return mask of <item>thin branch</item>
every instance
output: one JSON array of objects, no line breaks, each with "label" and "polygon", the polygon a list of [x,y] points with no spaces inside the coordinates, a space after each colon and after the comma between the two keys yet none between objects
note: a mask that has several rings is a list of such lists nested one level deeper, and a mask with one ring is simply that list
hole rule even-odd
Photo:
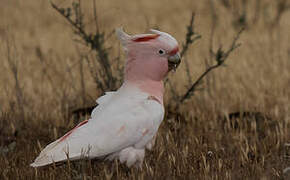
[{"label": "thin branch", "polygon": [[[182,46],[183,47],[181,52],[180,54],[182,58],[186,53],[187,52],[189,47],[197,40],[201,38],[201,37],[202,36],[195,32],[194,27],[194,22],[195,14],[193,11],[192,13],[189,25],[187,27],[187,31],[185,41]],[[192,84],[192,79],[190,73],[189,64],[187,59],[184,60],[185,65],[185,69],[188,79],[188,85]]]},{"label": "thin branch", "polygon": [[[201,38],[201,37],[202,36],[195,32],[194,27],[194,22],[195,14],[193,11],[191,17],[188,27],[187,25],[187,32],[185,38],[185,43],[182,44],[182,50],[180,54],[182,58],[185,55],[191,45],[197,40]],[[165,82],[165,84],[168,83],[169,87],[174,99],[178,101],[179,97],[180,98],[175,90],[175,89],[170,80],[168,78]],[[189,64],[186,58],[184,61],[187,75],[188,79],[188,83],[189,85],[192,84],[190,73]]]},{"label": "thin branch", "polygon": [[216,64],[209,67],[192,85],[182,97],[180,100],[181,103],[185,101],[186,99],[190,98],[193,94],[193,93],[201,82],[204,77],[210,72],[215,69],[223,65],[224,65],[224,63],[230,54],[237,48],[242,44],[238,43],[237,42],[237,41],[239,38],[244,29],[241,29],[235,37],[229,49],[228,50],[224,52],[221,47],[220,47],[216,53],[212,52],[215,56]]},{"label": "thin branch", "polygon": [[[116,86],[116,77],[113,76],[113,74],[109,61],[108,49],[104,47],[105,39],[105,34],[104,32],[100,32],[98,27],[96,11],[96,5],[95,1],[93,5],[94,11],[94,20],[96,24],[96,33],[87,33],[85,30],[85,26],[83,22],[83,15],[81,9],[81,2],[80,0],[76,3],[72,3],[73,9],[69,8],[63,9],[65,8],[60,8],[56,5],[50,0],[51,6],[69,22],[72,26],[75,34],[81,37],[86,44],[87,45],[93,50],[98,53],[97,54],[97,58],[105,73],[104,78],[104,82],[103,86],[105,86],[105,89],[110,88]],[[71,16],[72,14],[72,10],[76,18],[73,20]]]},{"label": "thin branch", "polygon": [[187,27],[187,31],[185,43],[183,43],[182,47],[183,47],[181,52],[180,54],[182,58],[184,56],[187,51],[191,44],[192,44],[197,40],[201,38],[201,35],[197,34],[194,30],[194,22],[195,14],[193,11],[192,14],[191,18],[190,23]]},{"label": "thin branch", "polygon": [[[54,3],[50,0],[51,6],[69,22],[75,29],[83,39],[88,40],[89,38],[87,34],[85,32],[82,25],[79,24],[78,20],[74,21],[70,18],[70,13],[66,13],[65,10],[65,9],[57,7]],[[70,12],[69,8],[68,10],[67,8],[67,12]]]}]

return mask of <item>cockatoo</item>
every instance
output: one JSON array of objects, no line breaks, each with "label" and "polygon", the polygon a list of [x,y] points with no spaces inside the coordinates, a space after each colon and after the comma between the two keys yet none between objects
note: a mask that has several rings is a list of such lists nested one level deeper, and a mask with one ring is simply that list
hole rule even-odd
[{"label": "cockatoo", "polygon": [[163,80],[171,69],[176,69],[180,61],[180,57],[177,40],[167,33],[156,30],[150,30],[151,34],[128,35],[121,29],[117,29],[116,33],[123,47],[126,54],[126,60],[123,85],[117,91],[109,92],[97,99],[98,106],[92,111],[91,118],[82,122],[63,136],[45,147],[30,166],[38,167],[69,160],[76,160],[84,158],[104,158],[110,160],[116,159],[130,167],[134,165],[142,167],[143,160],[145,155],[145,149],[151,149],[154,144],[157,131],[164,117],[163,95],[164,91]]}]

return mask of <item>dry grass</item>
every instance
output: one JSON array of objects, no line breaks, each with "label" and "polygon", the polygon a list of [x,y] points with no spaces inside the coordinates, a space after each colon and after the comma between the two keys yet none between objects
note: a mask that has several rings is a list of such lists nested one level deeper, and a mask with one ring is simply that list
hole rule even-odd
[{"label": "dry grass", "polygon": [[[84,60],[84,54],[92,61],[95,56],[88,48],[75,41],[76,37],[69,26],[62,17],[53,10],[47,1],[21,1],[1,0],[0,13],[0,55],[1,59],[0,74],[0,179],[152,179],[283,179],[283,169],[290,166],[290,161],[285,155],[290,154],[283,145],[290,142],[290,78],[290,59],[289,12],[290,2],[282,0],[229,1],[225,0],[213,1],[176,1],[135,1],[131,0],[121,1],[97,1],[97,14],[100,28],[109,34],[114,28],[123,26],[130,34],[144,32],[153,27],[157,27],[172,34],[182,44],[192,10],[196,13],[195,22],[195,30],[203,36],[188,51],[183,60],[187,60],[190,73],[186,71],[185,63],[182,63],[177,72],[168,75],[178,95],[184,94],[190,85],[205,69],[207,64],[213,64],[213,59],[209,49],[217,50],[221,44],[225,48],[230,46],[231,41],[242,25],[247,27],[240,39],[242,46],[230,55],[226,68],[220,68],[208,75],[202,86],[203,90],[195,92],[193,97],[180,104],[178,109],[174,109],[175,105],[169,86],[167,86],[165,100],[167,115],[159,131],[156,145],[152,152],[147,152],[146,159],[142,170],[128,169],[118,163],[82,161],[61,166],[34,170],[29,165],[44,146],[73,127],[76,122],[68,115],[71,109],[93,104],[95,100],[102,92],[97,86],[90,71],[91,64]],[[119,56],[119,44],[113,35],[105,43],[105,47],[112,47],[109,51],[111,59]],[[85,19],[88,25],[93,21],[92,0],[83,4],[84,11],[90,15]],[[71,1],[55,1],[62,6],[70,5]],[[231,112],[254,112],[234,116]],[[112,66],[117,67],[116,62],[111,62]],[[93,24],[88,30],[94,31]]]}]

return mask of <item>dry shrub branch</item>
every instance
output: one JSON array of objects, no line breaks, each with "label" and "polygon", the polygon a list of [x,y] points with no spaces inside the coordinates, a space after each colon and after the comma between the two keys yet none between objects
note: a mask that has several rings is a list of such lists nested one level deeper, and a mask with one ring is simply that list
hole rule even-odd
[{"label": "dry shrub branch", "polygon": [[182,103],[187,99],[191,97],[196,89],[200,84],[203,78],[210,72],[215,69],[224,65],[225,65],[225,62],[231,53],[242,44],[238,43],[237,42],[237,41],[239,38],[244,29],[241,29],[237,34],[233,40],[229,49],[225,50],[222,49],[222,46],[220,46],[216,52],[211,52],[215,57],[216,64],[215,64],[211,66],[203,72],[191,86],[186,92],[183,96],[181,96],[180,102]]},{"label": "dry shrub branch", "polygon": [[[86,29],[86,25],[84,22],[84,15],[82,12],[82,5],[80,0],[73,2],[71,7],[61,8],[55,4],[50,0],[51,5],[59,14],[63,16],[72,27],[75,34],[80,37],[85,44],[87,46],[96,53],[96,58],[101,66],[98,70],[99,74],[95,73],[94,78],[96,83],[101,90],[104,91],[112,89],[116,89],[118,77],[114,76],[112,66],[110,65],[109,52],[108,53],[109,48],[105,47],[106,36],[107,36],[105,32],[101,30],[98,25],[98,21],[96,13],[96,3],[97,2],[93,1],[94,21],[96,28],[94,33],[89,33]],[[85,59],[88,60],[88,58]]]}]

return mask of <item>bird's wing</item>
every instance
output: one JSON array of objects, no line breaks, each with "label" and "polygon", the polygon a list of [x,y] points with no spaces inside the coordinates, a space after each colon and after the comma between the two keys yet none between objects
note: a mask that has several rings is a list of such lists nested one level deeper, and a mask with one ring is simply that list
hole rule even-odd
[{"label": "bird's wing", "polygon": [[92,114],[92,119],[83,122],[78,125],[72,130],[65,135],[49,145],[45,148],[31,165],[35,167],[42,166],[56,162],[64,161],[68,158],[71,160],[79,159],[83,157],[87,157],[91,158],[104,156],[130,146],[133,146],[137,148],[143,148],[152,138],[156,133],[164,115],[164,109],[162,105],[155,100],[149,99],[148,96],[140,98],[122,98],[118,97],[110,97],[111,103],[100,104],[97,108],[95,115]]},{"label": "bird's wing", "polygon": [[97,99],[96,101],[99,105],[102,104],[103,104],[110,101],[110,100],[116,92],[112,91],[108,92],[106,92],[105,95],[102,96]]}]

